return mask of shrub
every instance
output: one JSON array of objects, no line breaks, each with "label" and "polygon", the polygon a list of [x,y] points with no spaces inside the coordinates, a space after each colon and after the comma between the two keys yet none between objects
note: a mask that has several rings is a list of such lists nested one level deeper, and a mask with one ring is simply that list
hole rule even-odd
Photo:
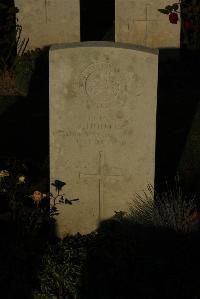
[{"label": "shrub", "polygon": [[14,6],[14,2],[11,0],[2,0],[0,4],[0,70],[5,69],[5,67],[10,67],[12,64],[15,58],[17,49],[16,40],[16,14],[19,10]]},{"label": "shrub", "polygon": [[175,185],[173,188],[168,186],[166,181],[167,191],[161,193],[157,193],[150,185],[148,186],[149,194],[144,193],[144,198],[137,194],[134,202],[130,205],[129,218],[131,220],[143,224],[172,229],[179,232],[189,232],[198,229],[199,215],[197,209],[197,205],[196,196],[189,198],[183,194],[179,181],[178,175],[175,179]]},{"label": "shrub", "polygon": [[[24,89],[24,81],[29,83],[30,79],[30,58],[28,62],[24,57],[24,53],[26,49],[29,39],[21,39],[22,26],[18,24],[18,20],[16,16],[19,10],[14,4],[14,0],[3,0],[0,4],[0,95],[23,95]],[[16,74],[19,78],[16,85]],[[22,92],[19,90],[22,84]],[[21,71],[23,66],[23,73]],[[26,77],[23,77],[24,73]]]},{"label": "shrub", "polygon": [[27,95],[29,90],[30,84],[30,82],[36,66],[37,60],[42,54],[42,50],[38,48],[39,49],[32,50],[27,52],[20,55],[18,54],[16,57],[15,62],[13,66],[13,74],[17,88],[25,95]]},{"label": "shrub", "polygon": [[55,240],[55,243],[49,245],[43,257],[39,275],[38,276],[38,286],[36,291],[35,289],[35,294],[40,295],[52,297],[49,296],[54,296],[57,298],[64,298],[75,299],[80,298],[80,294],[82,279],[82,275],[87,255],[87,249],[90,243],[90,241],[94,239],[95,234],[84,236],[78,234],[74,236],[66,236],[63,240],[59,239]]},{"label": "shrub", "polygon": [[48,197],[44,197],[44,200],[39,202],[35,201],[34,193],[31,194],[32,182],[28,174],[28,166],[16,159],[13,158],[3,162],[5,167],[6,164],[7,168],[0,170],[0,224],[1,246],[0,253],[1,267],[0,276],[1,294],[5,293],[8,298],[20,297],[21,298],[29,298],[30,291],[35,282],[35,277],[40,263],[40,259],[46,246],[51,230],[52,220],[49,214]]}]

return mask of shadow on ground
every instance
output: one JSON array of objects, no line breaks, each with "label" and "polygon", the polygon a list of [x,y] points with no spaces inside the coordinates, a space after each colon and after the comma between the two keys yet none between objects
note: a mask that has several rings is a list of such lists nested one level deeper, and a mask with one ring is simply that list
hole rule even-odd
[{"label": "shadow on ground", "polygon": [[98,230],[99,234],[90,249],[88,254],[83,281],[83,288],[81,298],[88,299],[123,299],[160,298],[164,299],[187,298],[199,298],[199,290],[198,286],[199,280],[196,270],[200,264],[198,239],[199,233],[192,233],[189,235],[180,235],[170,230],[145,226],[124,221],[119,221],[111,220],[103,222]]}]

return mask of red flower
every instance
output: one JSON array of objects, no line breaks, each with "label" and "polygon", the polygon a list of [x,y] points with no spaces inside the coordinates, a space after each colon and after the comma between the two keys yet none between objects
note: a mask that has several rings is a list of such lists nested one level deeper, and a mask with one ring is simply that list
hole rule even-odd
[{"label": "red flower", "polygon": [[189,31],[193,28],[193,24],[191,20],[184,20],[183,26],[185,30],[185,31]]},{"label": "red flower", "polygon": [[178,14],[175,12],[171,12],[169,15],[169,19],[170,23],[175,24],[177,24],[178,18]]}]

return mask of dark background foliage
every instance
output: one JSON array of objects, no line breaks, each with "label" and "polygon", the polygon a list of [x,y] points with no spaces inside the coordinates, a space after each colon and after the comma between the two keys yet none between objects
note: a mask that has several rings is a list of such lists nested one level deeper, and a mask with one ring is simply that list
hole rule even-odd
[{"label": "dark background foliage", "polygon": [[1,60],[0,63],[0,68],[5,67],[5,63],[9,68],[11,66],[16,55],[16,50],[17,52],[16,45],[16,14],[17,10],[15,6],[14,5],[14,0],[1,0],[0,5],[0,56]]}]

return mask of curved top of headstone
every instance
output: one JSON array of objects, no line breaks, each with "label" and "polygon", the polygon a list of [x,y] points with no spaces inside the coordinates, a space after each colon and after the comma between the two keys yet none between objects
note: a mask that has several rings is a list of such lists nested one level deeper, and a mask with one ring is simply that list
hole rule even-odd
[{"label": "curved top of headstone", "polygon": [[51,52],[52,50],[56,50],[68,48],[85,47],[110,47],[117,48],[130,49],[138,51],[146,52],[151,53],[157,55],[159,54],[159,50],[142,46],[132,44],[128,43],[111,42],[99,41],[95,41],[93,42],[77,42],[60,44],[56,44],[51,46],[50,48]]}]

